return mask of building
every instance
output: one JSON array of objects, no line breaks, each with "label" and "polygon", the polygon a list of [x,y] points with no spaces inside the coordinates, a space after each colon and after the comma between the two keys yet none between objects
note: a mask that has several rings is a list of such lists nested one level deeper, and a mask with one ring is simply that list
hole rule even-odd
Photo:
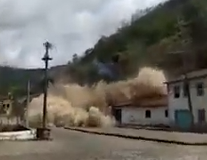
[{"label": "building", "polygon": [[123,103],[118,105],[112,106],[112,113],[114,116],[117,122],[121,125],[148,125],[152,126],[161,125],[168,125],[168,112],[167,101],[167,97],[161,97],[163,98],[147,99],[143,100],[138,104],[127,103]]},{"label": "building", "polygon": [[[191,122],[192,118],[191,113],[189,107],[189,102],[188,100],[186,87],[184,84],[184,76],[181,76],[173,80],[171,80],[167,82],[166,83],[168,87],[168,99],[169,115],[169,119],[171,126],[178,127],[182,129],[190,129],[192,123]],[[190,95],[192,107],[192,111],[194,122],[194,128],[200,129],[205,128],[207,128],[207,127],[203,127],[207,125],[206,120],[207,112],[206,114],[207,106],[207,87],[206,89],[207,81],[207,69],[202,70],[190,72],[185,75],[187,75]]]},{"label": "building", "polygon": [[12,98],[11,98],[7,96],[3,97],[0,97],[0,115],[10,115],[12,112],[13,101]]},{"label": "building", "polygon": [[7,96],[0,96],[0,131],[2,126],[11,125],[16,125],[20,124],[24,113],[24,110],[23,105],[20,104],[16,102],[16,101],[10,94]]}]

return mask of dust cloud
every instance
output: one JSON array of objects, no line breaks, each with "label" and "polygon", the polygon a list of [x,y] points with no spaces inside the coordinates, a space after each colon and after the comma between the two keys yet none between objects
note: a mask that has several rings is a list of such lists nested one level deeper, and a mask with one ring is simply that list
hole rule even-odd
[{"label": "dust cloud", "polygon": [[[114,125],[115,121],[111,114],[111,105],[131,101],[139,101],[146,98],[159,96],[166,95],[167,90],[163,83],[166,79],[164,74],[162,70],[155,69],[147,67],[143,67],[145,68],[141,68],[138,74],[135,78],[129,79],[125,81],[121,81],[108,84],[102,81],[91,87],[85,86],[80,86],[76,84],[67,84],[69,85],[56,84],[49,87],[48,100],[47,111],[48,109],[48,123],[57,126],[66,126],[99,127],[109,127]],[[31,126],[36,126],[40,125],[42,114],[43,98],[43,94],[37,98],[33,99],[29,107],[29,118]]]}]

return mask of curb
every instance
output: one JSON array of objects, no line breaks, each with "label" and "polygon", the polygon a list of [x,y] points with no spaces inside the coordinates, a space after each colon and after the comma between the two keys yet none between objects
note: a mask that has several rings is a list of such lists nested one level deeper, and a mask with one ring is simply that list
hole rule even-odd
[{"label": "curb", "polygon": [[10,132],[1,132],[0,135],[0,141],[18,141],[31,140],[35,140],[36,136],[36,131],[35,129],[32,129],[24,131]]},{"label": "curb", "polygon": [[155,142],[171,144],[181,145],[196,146],[207,146],[207,142],[194,142],[196,143],[188,142],[172,140],[163,139],[151,138],[139,136],[124,135],[116,133],[109,133],[97,131],[91,131],[83,129],[72,128],[68,127],[64,127],[64,129],[73,130],[73,131],[77,131],[85,133],[100,135],[110,136],[122,138],[138,140],[150,141]]}]

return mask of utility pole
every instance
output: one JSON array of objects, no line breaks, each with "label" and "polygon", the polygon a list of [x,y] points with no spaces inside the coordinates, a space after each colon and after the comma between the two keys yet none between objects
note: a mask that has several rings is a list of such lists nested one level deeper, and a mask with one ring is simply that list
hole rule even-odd
[{"label": "utility pole", "polygon": [[29,125],[28,112],[30,100],[30,80],[28,80],[27,87],[27,102],[25,112],[25,125],[28,129]]},{"label": "utility pole", "polygon": [[42,126],[44,129],[48,126],[46,125],[47,121],[47,97],[48,81],[48,62],[53,59],[49,57],[49,49],[53,48],[52,47],[52,44],[48,42],[46,42],[42,45],[44,45],[46,51],[44,57],[41,59],[45,62],[45,66],[44,73],[45,74],[44,81],[44,92],[43,107],[43,119],[42,124],[43,122]]},{"label": "utility pole", "polygon": [[192,102],[191,98],[190,85],[187,73],[187,65],[185,59],[187,55],[185,54],[191,52],[185,48],[189,47],[189,43],[193,42],[189,36],[188,30],[186,28],[188,27],[189,23],[190,22],[185,22],[185,21],[179,18],[178,17],[178,22],[177,26],[179,31],[178,36],[179,39],[181,39],[182,46],[184,50],[182,51],[173,52],[173,54],[181,54],[183,63],[184,71],[183,75],[184,75],[183,83],[184,85],[184,89],[186,93],[188,103],[188,107],[191,115],[191,125],[192,129],[194,125],[194,120],[193,109]]}]

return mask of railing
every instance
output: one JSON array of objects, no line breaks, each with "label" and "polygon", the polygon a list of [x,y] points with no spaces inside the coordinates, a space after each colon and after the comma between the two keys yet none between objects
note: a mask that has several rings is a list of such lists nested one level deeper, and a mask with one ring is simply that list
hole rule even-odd
[{"label": "railing", "polygon": [[3,116],[1,114],[0,119],[0,132],[4,131],[8,131],[12,130],[11,131],[15,128],[19,128],[18,127],[23,125],[23,120],[22,122],[21,117],[15,116],[13,117]]},{"label": "railing", "polygon": [[13,117],[1,116],[0,119],[0,126],[1,126],[5,125],[3,126],[8,125],[18,125],[22,124],[22,121],[20,117]]}]

